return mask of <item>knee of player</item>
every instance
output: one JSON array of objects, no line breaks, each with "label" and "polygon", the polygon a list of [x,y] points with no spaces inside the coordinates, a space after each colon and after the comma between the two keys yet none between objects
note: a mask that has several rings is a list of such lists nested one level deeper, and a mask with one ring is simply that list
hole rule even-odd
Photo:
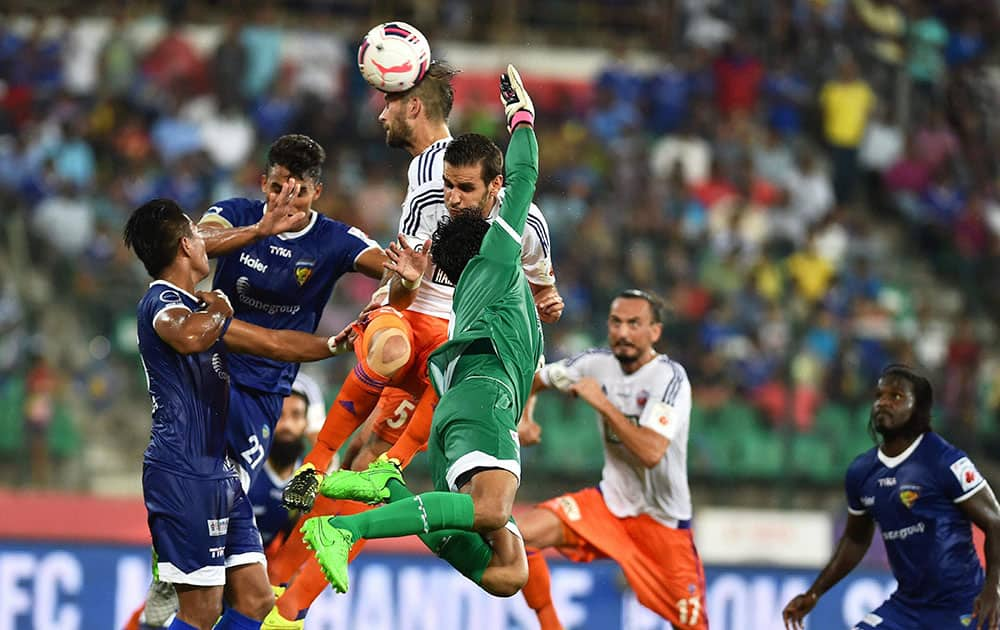
[{"label": "knee of player", "polygon": [[484,572],[481,583],[481,587],[490,594],[497,597],[511,597],[520,592],[527,582],[528,578],[528,570],[526,565],[519,562],[516,566],[490,567]]},{"label": "knee of player", "polygon": [[379,331],[375,334],[368,349],[367,360],[368,365],[373,371],[386,378],[392,377],[405,365],[409,362],[412,350],[410,340],[404,332],[396,328],[389,328]]},{"label": "knee of player", "polygon": [[481,533],[491,532],[505,527],[511,516],[511,511],[506,502],[498,500],[480,500],[475,503],[474,510],[474,528]]}]

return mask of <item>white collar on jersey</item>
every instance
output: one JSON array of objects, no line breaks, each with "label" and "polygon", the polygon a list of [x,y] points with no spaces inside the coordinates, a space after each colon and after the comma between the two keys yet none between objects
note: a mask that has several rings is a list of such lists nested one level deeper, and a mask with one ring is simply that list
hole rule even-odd
[{"label": "white collar on jersey", "polygon": [[883,453],[880,446],[877,451],[877,455],[879,459],[886,467],[895,468],[901,464],[914,452],[921,442],[925,434],[921,434],[910,446],[897,456],[889,456]]},{"label": "white collar on jersey", "polygon": [[[287,232],[276,235],[278,239],[287,240],[298,238],[304,235],[310,231],[316,223],[318,219],[318,213],[310,208],[310,222],[302,229],[295,232]],[[267,212],[268,209],[266,202],[262,210],[262,214]]]},{"label": "white collar on jersey", "polygon": [[445,147],[454,139],[450,134],[445,137],[435,141],[431,143],[422,151],[414,157],[419,157],[423,155],[433,149],[441,147]]},{"label": "white collar on jersey", "polygon": [[160,279],[152,281],[149,285],[149,287],[160,284],[167,286],[187,296],[191,299],[196,302],[200,302],[199,298],[198,298],[190,293],[168,281]]}]

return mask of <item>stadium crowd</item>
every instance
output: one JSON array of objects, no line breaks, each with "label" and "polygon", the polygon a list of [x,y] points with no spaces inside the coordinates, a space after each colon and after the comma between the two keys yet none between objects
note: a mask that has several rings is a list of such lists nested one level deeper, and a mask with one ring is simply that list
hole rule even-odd
[{"label": "stadium crowd", "polygon": [[[836,483],[852,456],[866,447],[870,386],[886,363],[900,360],[923,367],[941,393],[934,413],[937,430],[987,464],[1000,433],[1000,354],[993,349],[1000,280],[988,272],[1000,251],[1000,197],[995,156],[1000,136],[986,113],[998,98],[997,48],[984,35],[999,23],[993,5],[969,1],[773,0],[750,7],[716,0],[677,0],[672,9],[654,69],[640,71],[623,45],[594,82],[591,98],[540,109],[541,174],[536,199],[549,221],[558,284],[567,304],[562,321],[548,331],[546,356],[553,360],[603,342],[605,304],[625,286],[663,292],[672,310],[662,349],[688,367],[696,405],[691,436],[691,474],[696,479],[722,475],[755,479],[800,476],[821,484]],[[258,195],[262,153],[273,139],[287,132],[307,133],[326,147],[325,191],[316,210],[363,228],[384,245],[396,234],[405,165],[401,153],[386,149],[371,95],[352,64],[354,42],[308,27],[268,7],[244,17],[188,16],[170,2],[174,14],[118,13],[104,17],[19,15],[0,21],[0,235],[0,451],[19,455],[3,468],[3,483],[84,487],[93,476],[66,473],[101,465],[137,470],[148,429],[148,399],[135,349],[134,310],[145,276],[121,246],[120,230],[130,210],[153,197],[172,197],[196,215],[221,198]],[[536,414],[549,431],[527,465],[591,474],[600,467],[600,448],[569,448],[586,413],[577,402],[543,399]],[[345,276],[320,328],[336,331],[368,301],[371,280]],[[451,128],[502,137],[495,115],[473,99],[453,113]],[[351,362],[335,358],[314,369],[332,398]]]}]

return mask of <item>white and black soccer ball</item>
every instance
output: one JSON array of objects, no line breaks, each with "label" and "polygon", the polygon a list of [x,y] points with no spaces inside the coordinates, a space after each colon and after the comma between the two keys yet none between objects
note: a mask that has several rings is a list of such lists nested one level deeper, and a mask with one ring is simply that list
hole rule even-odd
[{"label": "white and black soccer ball", "polygon": [[385,92],[402,92],[410,89],[422,79],[430,64],[431,58],[429,44],[426,38],[418,29],[404,22],[393,21],[380,24],[371,29],[364,37],[358,51],[358,66],[363,77],[372,87]]}]

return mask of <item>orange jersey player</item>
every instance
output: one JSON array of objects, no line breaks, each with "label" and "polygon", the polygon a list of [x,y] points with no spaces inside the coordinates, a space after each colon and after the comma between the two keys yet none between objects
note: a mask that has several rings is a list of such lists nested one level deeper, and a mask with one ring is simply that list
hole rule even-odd
[{"label": "orange jersey player", "polygon": [[[549,573],[540,549],[552,546],[577,563],[610,557],[620,565],[639,602],[680,629],[707,629],[704,572],[690,530],[691,502],[687,480],[686,459],[692,391],[684,367],[652,348],[661,334],[660,301],[644,291],[624,290],[612,303],[608,323],[609,349],[595,349],[547,366],[536,373],[534,389],[552,387],[585,400],[600,414],[605,461],[600,485],[548,500],[518,519],[528,553],[529,579],[522,592],[529,606],[536,611],[542,630],[556,630],[562,627],[552,603]],[[524,418],[518,433],[538,435],[532,418]]]},{"label": "orange jersey player", "polygon": [[[305,462],[318,471],[326,471],[335,452],[370,415],[371,425],[347,466],[361,471],[376,457],[395,445],[389,454],[405,464],[425,445],[436,399],[427,377],[427,356],[447,340],[454,285],[432,264],[414,281],[406,281],[400,273],[389,273],[389,283],[374,295],[370,309],[343,336],[351,335],[359,362],[344,383]],[[442,62],[434,62],[421,82],[407,92],[385,94],[385,106],[379,118],[385,128],[387,145],[404,148],[414,156],[408,170],[408,191],[403,204],[398,247],[423,247],[444,216],[472,212],[491,220],[497,216],[503,197],[503,154],[481,164],[470,164],[461,156],[461,145],[450,150],[452,139],[447,124],[453,98],[451,80],[455,72]],[[263,628],[293,628],[327,583],[296,530],[268,567],[272,584],[289,584]],[[521,264],[531,288],[541,321],[556,322],[563,311],[563,301],[555,288],[547,223],[537,206],[531,204],[522,238]],[[308,515],[353,513],[367,508],[361,504],[318,498]],[[461,164],[450,170],[444,157],[449,149]],[[359,552],[362,544],[355,544],[352,557]]]}]

